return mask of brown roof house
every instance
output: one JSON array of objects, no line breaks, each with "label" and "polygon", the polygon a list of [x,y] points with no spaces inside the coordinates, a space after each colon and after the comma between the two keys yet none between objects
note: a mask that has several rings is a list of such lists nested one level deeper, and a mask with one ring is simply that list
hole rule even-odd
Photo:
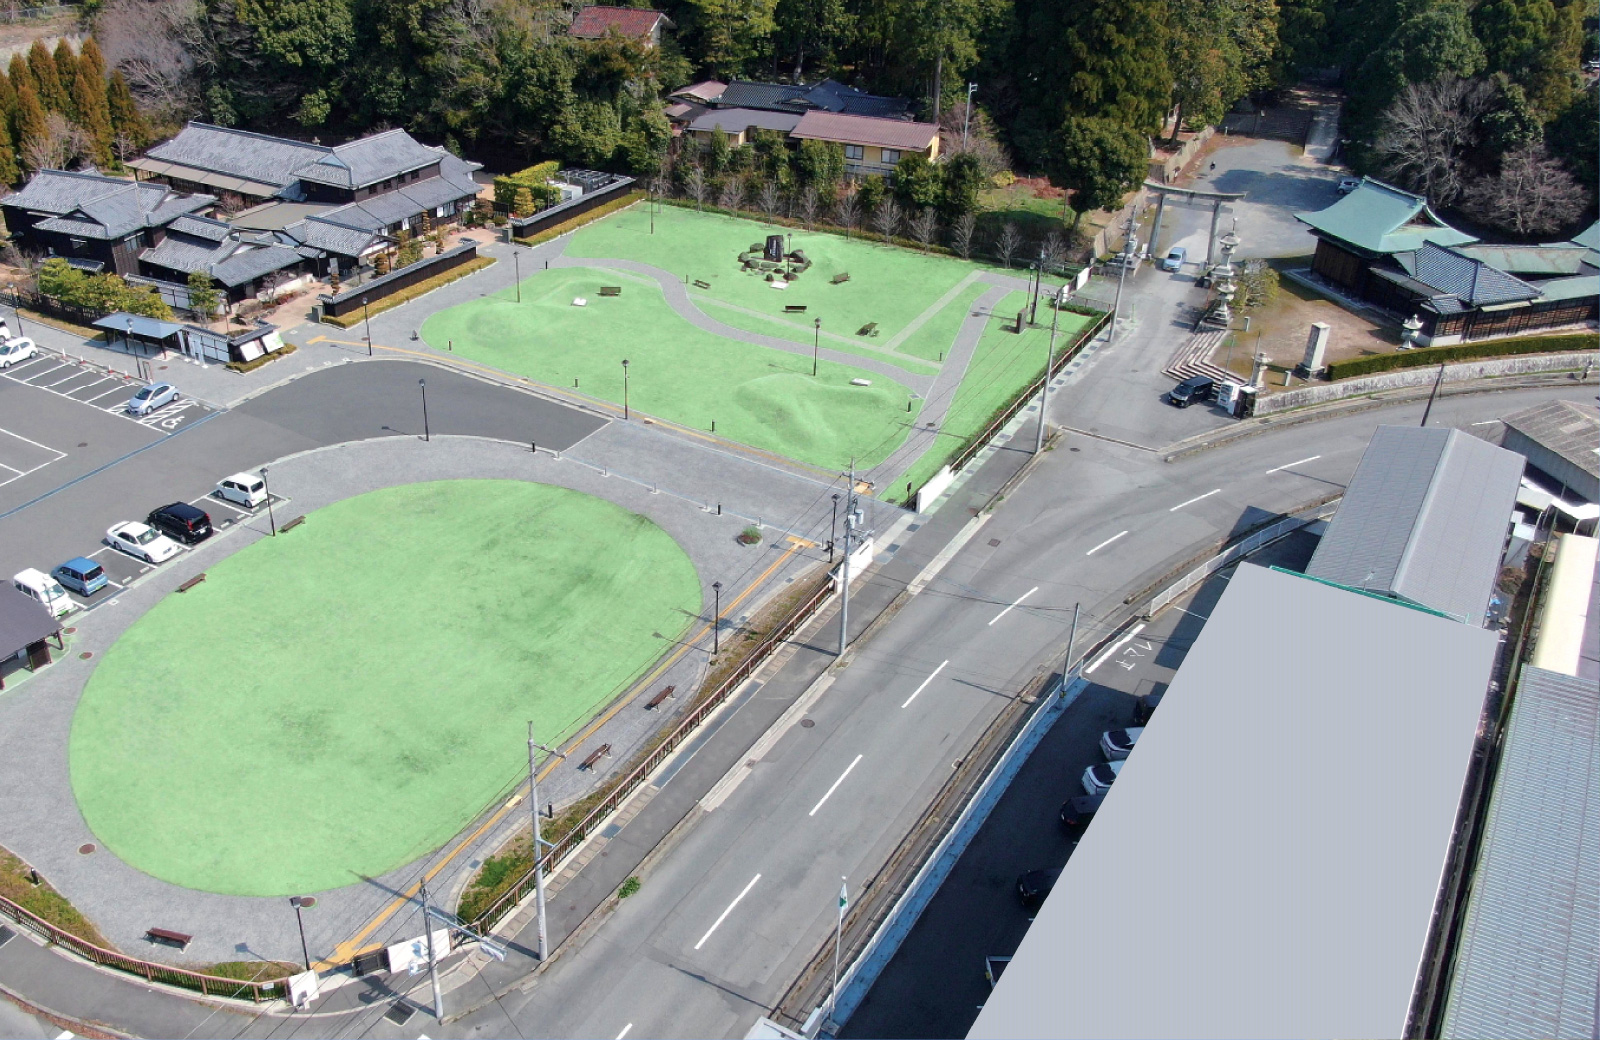
[{"label": "brown roof house", "polygon": [[648,48],[659,47],[662,27],[672,28],[674,24],[663,12],[639,8],[596,5],[582,9],[574,19],[569,29],[569,36],[584,39],[600,39],[612,33],[638,41]]},{"label": "brown roof house", "polygon": [[891,175],[900,159],[916,152],[931,161],[939,156],[939,129],[936,125],[896,119],[812,111],[804,114],[790,133],[793,140],[813,139],[841,144],[844,148],[847,174],[856,177],[874,174]]}]

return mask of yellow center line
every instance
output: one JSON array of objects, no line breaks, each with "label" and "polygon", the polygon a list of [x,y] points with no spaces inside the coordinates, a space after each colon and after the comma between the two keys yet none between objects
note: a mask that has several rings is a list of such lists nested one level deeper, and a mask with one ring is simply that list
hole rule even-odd
[{"label": "yellow center line", "polygon": [[[651,683],[679,660],[696,643],[712,631],[712,624],[707,624],[690,640],[684,641],[644,679],[637,684],[635,697],[620,699],[588,725],[568,743],[566,750],[569,755],[596,731],[649,687]],[[373,919],[354,936],[336,947],[332,958],[319,964],[319,970],[327,970],[347,961],[362,951],[369,938],[394,914],[412,902],[420,888],[420,882],[407,889],[375,915]],[[462,841],[424,875],[422,882],[430,881],[460,854],[520,803],[524,793],[518,793],[510,798],[487,820]],[[788,536],[789,546],[779,558],[741,592],[713,622],[735,610],[780,567],[803,547],[810,547],[816,544],[794,536]],[[552,757],[540,771],[540,779],[546,778],[556,767],[560,761]]]}]

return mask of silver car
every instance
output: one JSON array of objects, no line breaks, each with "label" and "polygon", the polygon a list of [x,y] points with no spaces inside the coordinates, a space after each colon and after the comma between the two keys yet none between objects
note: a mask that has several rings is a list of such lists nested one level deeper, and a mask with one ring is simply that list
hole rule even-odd
[{"label": "silver car", "polygon": [[125,409],[128,414],[136,416],[148,415],[157,409],[180,399],[180,394],[171,383],[159,382],[150,384],[142,388],[125,404]]}]

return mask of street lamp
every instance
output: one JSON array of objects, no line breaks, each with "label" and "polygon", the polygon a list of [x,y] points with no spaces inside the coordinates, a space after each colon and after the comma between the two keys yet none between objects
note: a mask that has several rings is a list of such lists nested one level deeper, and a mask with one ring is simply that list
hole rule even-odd
[{"label": "street lamp", "polygon": [[631,415],[629,401],[629,360],[623,359],[621,363],[622,364],[624,383],[624,417],[625,421],[630,421]]},{"label": "street lamp", "polygon": [[373,350],[372,341],[370,333],[370,318],[368,310],[368,297],[363,296],[362,301],[366,344],[368,347],[369,357],[373,356]]},{"label": "street lamp", "polygon": [[426,399],[425,379],[419,378],[419,386],[421,393],[421,398],[425,430],[425,441],[431,440]]},{"label": "street lamp", "polygon": [[720,615],[720,591],[722,586],[720,581],[715,581],[712,586],[714,594],[713,643],[712,655],[715,656],[719,651]]},{"label": "street lamp", "polygon": [[816,377],[818,373],[818,355],[819,351],[821,319],[819,317],[814,319],[814,341],[813,364],[813,377]]},{"label": "street lamp", "polygon": [[273,511],[270,488],[268,481],[268,467],[262,466],[259,471],[263,481],[263,488],[266,498],[269,514],[269,522],[272,536],[276,537],[275,517]]},{"label": "street lamp", "polygon": [[512,250],[514,265],[514,271],[516,302],[520,303],[520,251],[513,245]]},{"label": "street lamp", "polygon": [[302,909],[308,909],[316,905],[317,899],[313,896],[295,896],[290,899],[291,905],[295,910],[306,971],[311,971],[311,964],[303,924]]}]

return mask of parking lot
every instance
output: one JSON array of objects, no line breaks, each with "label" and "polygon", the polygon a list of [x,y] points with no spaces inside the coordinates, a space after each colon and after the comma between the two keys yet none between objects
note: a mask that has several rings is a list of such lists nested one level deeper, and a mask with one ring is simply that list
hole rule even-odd
[{"label": "parking lot", "polygon": [[[42,390],[60,397],[98,409],[128,421],[167,433],[172,433],[215,412],[214,408],[186,397],[142,417],[127,415],[124,406],[142,384],[123,374],[94,366],[82,360],[65,355],[41,352],[39,356],[8,368],[2,373],[5,379]],[[169,378],[164,365],[158,362],[150,374],[152,381],[164,381]],[[181,393],[181,371],[170,377]]]},{"label": "parking lot", "polygon": [[67,453],[40,443],[18,433],[0,427],[0,486],[16,481],[66,457]]}]

